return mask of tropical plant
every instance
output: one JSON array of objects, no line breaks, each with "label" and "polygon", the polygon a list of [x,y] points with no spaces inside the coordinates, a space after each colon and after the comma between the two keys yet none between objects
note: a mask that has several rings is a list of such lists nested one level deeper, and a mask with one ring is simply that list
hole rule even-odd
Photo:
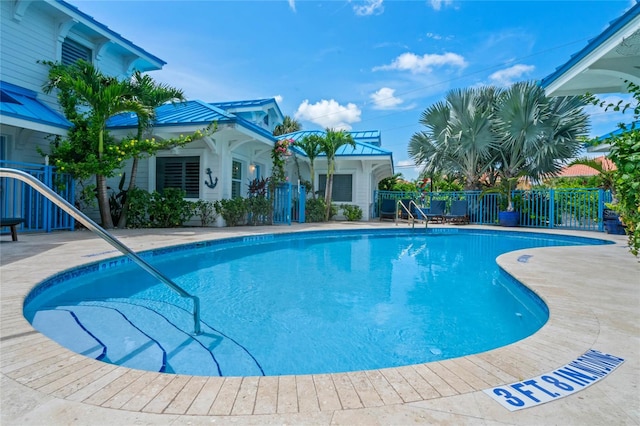
[{"label": "tropical plant", "polygon": [[626,104],[621,101],[615,104],[602,101],[593,96],[588,96],[589,102],[609,110],[625,112],[629,110],[633,110],[634,123],[629,126],[621,124],[621,133],[604,139],[591,141],[592,145],[607,143],[611,146],[609,157],[616,164],[617,170],[613,173],[614,181],[614,202],[611,206],[619,215],[626,228],[628,239],[629,249],[636,257],[640,252],[640,123],[640,85],[627,81],[628,89],[632,96],[632,101]]},{"label": "tropical plant", "polygon": [[273,133],[274,136],[280,136],[286,134],[295,132],[301,130],[302,126],[298,121],[294,119],[289,116],[285,116],[282,123],[275,126]]},{"label": "tropical plant", "polygon": [[436,174],[454,176],[461,174],[465,177],[466,189],[472,190],[481,188],[480,180],[491,166],[492,150],[499,143],[492,131],[492,122],[493,106],[500,90],[490,87],[456,89],[447,93],[445,99],[427,108],[421,115],[420,122],[426,129],[411,136],[407,152],[417,165],[424,165],[424,173],[429,176]]},{"label": "tropical plant", "polygon": [[106,178],[113,175],[115,169],[119,168],[128,154],[123,148],[114,144],[106,129],[106,121],[114,115],[124,112],[134,112],[140,117],[149,117],[149,109],[136,99],[129,84],[104,75],[90,63],[80,60],[72,65],[63,65],[58,63],[42,62],[49,67],[48,80],[43,87],[44,93],[51,93],[54,89],[58,89],[58,98],[66,116],[73,123],[72,134],[68,140],[54,143],[53,148],[60,148],[51,153],[55,164],[62,171],[70,172],[74,177],[85,179],[95,174],[98,203],[102,226],[108,229],[113,227],[109,203],[109,197]]},{"label": "tropical plant", "polygon": [[273,189],[277,185],[287,180],[285,170],[286,160],[290,153],[290,148],[295,142],[291,139],[277,140],[271,152],[272,162],[273,160],[272,175],[269,181]]},{"label": "tropical plant", "polygon": [[326,206],[325,215],[325,221],[328,221],[331,216],[331,206],[333,183],[333,176],[335,168],[335,156],[338,149],[344,145],[349,145],[355,147],[355,142],[351,135],[342,130],[337,131],[333,129],[326,129],[326,135],[320,140],[321,150],[326,156],[327,160],[327,173],[325,191],[325,202]]},{"label": "tropical plant", "polygon": [[321,152],[322,142],[322,137],[316,134],[311,134],[305,136],[295,144],[300,149],[305,153],[309,160],[310,166],[311,192],[314,199],[316,198],[315,187],[315,161],[322,151]]},{"label": "tropical plant", "polygon": [[526,176],[536,180],[556,174],[567,160],[576,156],[588,129],[587,117],[582,108],[585,104],[581,97],[548,98],[541,87],[533,82],[520,82],[502,90],[491,87],[455,90],[448,93],[445,101],[440,102],[425,110],[420,122],[427,127],[426,131],[414,134],[409,145],[409,153],[417,164],[425,165],[426,174],[437,173],[448,176],[463,175],[466,189],[480,189],[485,180],[495,191],[505,194],[508,210],[513,211],[511,194],[521,176]]},{"label": "tropical plant", "polygon": [[[148,108],[149,115],[138,116],[136,140],[138,141],[142,140],[144,130],[150,129],[155,115],[155,108],[169,102],[173,103],[186,100],[182,90],[154,81],[150,76],[141,74],[140,71],[135,71],[130,81],[133,94],[138,101]],[[128,207],[126,200],[126,193],[135,187],[139,159],[141,153],[134,153],[131,168],[129,185],[127,189],[124,193],[124,201],[117,225],[120,229],[126,226]],[[165,149],[169,147],[166,143],[158,143],[154,145],[159,149]],[[156,150],[152,151],[148,149],[146,154],[154,154]]]},{"label": "tropical plant", "polygon": [[507,198],[507,211],[513,211],[512,192],[520,177],[526,176],[534,180],[539,180],[545,177],[556,175],[568,160],[576,157],[582,147],[582,140],[588,133],[588,116],[583,112],[584,99],[580,97],[561,97],[547,98],[543,88],[533,82],[520,82],[513,85],[498,95],[494,109],[493,127],[498,144],[493,146],[493,156],[492,169],[499,178]]}]

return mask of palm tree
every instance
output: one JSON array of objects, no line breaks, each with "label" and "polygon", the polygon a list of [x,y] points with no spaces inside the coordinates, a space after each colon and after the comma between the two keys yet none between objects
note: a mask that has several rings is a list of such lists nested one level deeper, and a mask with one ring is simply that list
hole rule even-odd
[{"label": "palm tree", "polygon": [[[137,138],[138,142],[142,139],[144,130],[151,128],[155,113],[156,108],[168,102],[174,103],[186,100],[182,90],[170,86],[165,84],[158,83],[149,76],[141,74],[140,71],[135,71],[130,82],[134,96],[146,107],[149,108],[150,115],[139,117],[137,127]],[[134,155],[131,168],[130,179],[127,193],[132,190],[135,186],[139,159],[139,155]],[[122,228],[126,227],[127,216],[129,203],[125,197],[117,227]]]},{"label": "palm tree", "polygon": [[423,165],[425,174],[464,175],[467,189],[479,189],[481,179],[490,166],[491,153],[496,144],[491,124],[493,103],[499,91],[493,87],[458,89],[448,92],[444,101],[437,102],[422,113],[420,121],[427,129],[412,135],[407,152],[417,165]]},{"label": "palm tree", "polygon": [[312,196],[315,200],[316,196],[315,191],[315,169],[314,164],[315,160],[319,155],[322,151],[322,142],[323,138],[316,134],[311,134],[303,137],[300,141],[296,142],[296,146],[303,150],[307,156],[309,160],[310,164],[310,175],[312,192]]},{"label": "palm tree", "polygon": [[326,206],[325,221],[328,221],[330,217],[333,185],[333,177],[335,166],[335,156],[338,149],[339,148],[344,145],[349,145],[355,147],[355,142],[351,135],[342,130],[338,131],[331,129],[326,129],[326,133],[325,137],[321,139],[321,151],[327,156],[327,174],[325,190],[325,200]]},{"label": "palm tree", "polygon": [[508,204],[507,211],[513,211],[511,191],[518,178],[526,176],[535,180],[556,175],[564,163],[578,154],[589,129],[587,116],[583,110],[585,103],[581,97],[560,97],[548,98],[543,89],[534,82],[521,82],[515,84],[500,94],[495,105],[494,130],[496,137],[500,143],[494,154],[494,167],[502,183],[505,187]]},{"label": "palm tree", "polygon": [[275,126],[273,133],[274,136],[278,136],[286,134],[295,132],[301,130],[302,126],[298,121],[294,119],[289,116],[284,116],[283,123]]},{"label": "palm tree", "polygon": [[94,136],[98,139],[92,141],[91,148],[92,152],[85,152],[87,158],[97,157],[97,164],[95,168],[96,184],[99,210],[103,227],[107,229],[113,228],[113,223],[110,211],[108,191],[106,180],[109,174],[120,165],[103,160],[105,149],[106,123],[109,118],[117,114],[125,112],[131,112],[135,113],[144,120],[149,116],[149,109],[135,99],[131,86],[128,82],[104,75],[91,64],[80,59],[74,64],[69,66],[50,64],[49,80],[44,87],[45,94],[56,88],[62,93],[58,95],[66,99],[65,111],[70,104],[78,116],[82,115],[81,110],[88,106],[87,118],[88,134]]}]

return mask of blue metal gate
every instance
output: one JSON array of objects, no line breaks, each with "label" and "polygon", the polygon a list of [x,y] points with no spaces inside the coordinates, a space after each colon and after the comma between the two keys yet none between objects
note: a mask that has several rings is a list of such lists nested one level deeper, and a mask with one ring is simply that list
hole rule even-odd
[{"label": "blue metal gate", "polygon": [[291,185],[290,183],[286,182],[277,186],[275,190],[273,204],[273,224],[282,224],[291,225],[292,221],[302,223],[306,222],[305,221],[306,194],[304,187]]},{"label": "blue metal gate", "polygon": [[[54,230],[73,230],[75,225],[74,219],[24,182],[10,178],[0,178],[0,216],[5,217],[19,217],[25,220],[19,229],[26,231],[50,232]],[[73,205],[75,198],[75,183],[69,174],[56,172],[54,166],[8,161],[0,161],[0,167],[12,168],[23,171],[33,176],[55,191]]]}]

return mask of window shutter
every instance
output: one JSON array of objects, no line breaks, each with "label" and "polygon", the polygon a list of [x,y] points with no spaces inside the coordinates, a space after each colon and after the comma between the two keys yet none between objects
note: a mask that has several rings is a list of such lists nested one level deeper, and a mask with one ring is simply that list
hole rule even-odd
[{"label": "window shutter", "polygon": [[200,160],[196,155],[191,157],[160,157],[156,159],[156,188],[158,192],[162,192],[166,188],[176,188],[184,190],[187,198],[199,198],[200,180]]},{"label": "window shutter", "polygon": [[68,38],[66,38],[62,45],[62,54],[61,61],[63,65],[70,65],[75,63],[78,59],[82,59],[88,62],[92,62],[92,50]]}]

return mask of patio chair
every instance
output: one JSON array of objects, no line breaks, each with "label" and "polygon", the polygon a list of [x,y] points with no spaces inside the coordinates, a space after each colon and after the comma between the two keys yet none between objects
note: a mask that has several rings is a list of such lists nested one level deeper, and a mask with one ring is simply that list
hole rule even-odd
[{"label": "patio chair", "polygon": [[468,207],[468,200],[454,200],[451,204],[451,208],[449,213],[444,216],[444,220],[450,223],[455,224],[469,224]]},{"label": "patio chair", "polygon": [[445,208],[446,204],[444,200],[432,200],[428,212],[425,212],[425,217],[426,215],[428,221],[444,222]]},{"label": "patio chair", "polygon": [[0,218],[0,228],[5,227],[9,227],[11,232],[12,240],[13,241],[18,241],[17,228],[18,225],[22,224],[25,220],[22,218]]},{"label": "patio chair", "polygon": [[380,220],[386,218],[395,220],[396,216],[396,199],[383,199],[380,206],[380,210],[379,214]]}]

